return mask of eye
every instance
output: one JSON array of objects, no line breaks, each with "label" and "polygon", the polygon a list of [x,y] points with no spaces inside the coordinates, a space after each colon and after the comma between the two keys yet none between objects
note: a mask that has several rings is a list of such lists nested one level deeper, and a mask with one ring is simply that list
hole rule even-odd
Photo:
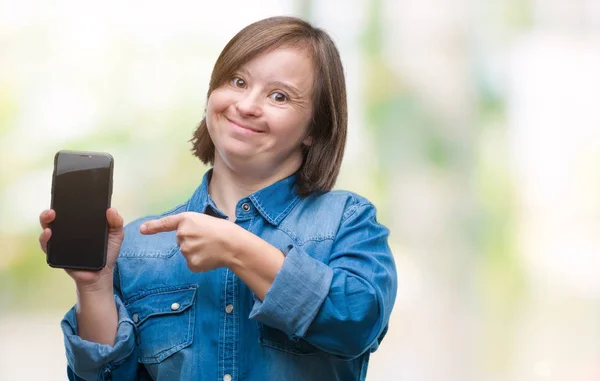
[{"label": "eye", "polygon": [[233,77],[231,81],[232,86],[236,87],[237,88],[245,88],[246,86],[246,81],[239,77]]},{"label": "eye", "polygon": [[274,101],[278,103],[283,103],[287,101],[288,101],[288,96],[281,92],[275,92],[269,95],[269,97]]}]

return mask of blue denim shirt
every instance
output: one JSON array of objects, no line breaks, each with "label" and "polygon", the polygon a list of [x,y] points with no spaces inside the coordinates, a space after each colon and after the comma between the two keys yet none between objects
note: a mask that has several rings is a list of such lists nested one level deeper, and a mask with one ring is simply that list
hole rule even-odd
[{"label": "blue denim shirt", "polygon": [[223,268],[203,273],[192,273],[176,244],[175,231],[146,236],[139,233],[141,222],[190,210],[226,219],[208,195],[209,170],[200,186],[186,203],[160,216],[151,216],[134,221],[125,227],[125,236],[115,270],[115,298],[119,318],[115,346],[87,342],[78,336],[75,307],[68,312],[61,323],[65,340],[69,379],[74,380],[251,380],[365,380],[370,355],[378,346],[385,334],[396,295],[397,277],[393,257],[388,245],[388,229],[377,222],[375,208],[369,201],[351,192],[333,191],[301,198],[295,192],[295,176],[288,177],[239,201],[236,208],[235,223],[262,238],[284,252],[285,260],[262,302],[230,269]]}]

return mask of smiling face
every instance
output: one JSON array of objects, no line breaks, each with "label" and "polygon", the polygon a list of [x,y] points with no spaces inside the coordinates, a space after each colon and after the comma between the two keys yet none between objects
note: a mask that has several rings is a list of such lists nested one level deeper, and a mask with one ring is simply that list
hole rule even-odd
[{"label": "smiling face", "polygon": [[331,37],[324,31],[298,18],[278,16],[257,21],[243,28],[226,44],[215,63],[208,88],[207,108],[191,139],[193,154],[204,164],[236,172],[229,175],[248,176],[250,181],[259,176],[266,182],[280,178],[297,170],[296,193],[304,196],[316,191],[328,191],[332,189],[338,176],[344,154],[347,129],[347,107],[345,77],[340,55]]},{"label": "smiling face", "polygon": [[297,47],[281,47],[262,54],[244,64],[224,83],[212,91],[208,100],[206,116],[206,123],[210,137],[215,147],[215,167],[223,164],[236,171],[244,171],[247,175],[270,176],[277,174],[289,175],[293,173],[301,166],[303,158],[302,147],[311,143],[308,133],[312,115],[312,103],[314,76],[314,66],[308,50]]}]

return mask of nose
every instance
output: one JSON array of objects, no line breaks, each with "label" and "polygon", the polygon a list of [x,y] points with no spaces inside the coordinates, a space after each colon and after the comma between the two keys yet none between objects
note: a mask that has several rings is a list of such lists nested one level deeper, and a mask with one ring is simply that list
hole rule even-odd
[{"label": "nose", "polygon": [[258,100],[259,95],[249,91],[244,93],[243,93],[237,101],[235,106],[240,115],[250,117],[260,117],[262,114],[262,105],[259,99]]}]

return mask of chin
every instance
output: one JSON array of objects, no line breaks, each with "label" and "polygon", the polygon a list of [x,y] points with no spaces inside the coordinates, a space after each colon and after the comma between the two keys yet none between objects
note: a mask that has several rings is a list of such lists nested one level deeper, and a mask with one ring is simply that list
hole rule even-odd
[{"label": "chin", "polygon": [[222,160],[229,165],[235,164],[235,166],[252,164],[252,163],[256,158],[256,151],[249,149],[240,149],[240,147],[237,147],[233,149],[223,149],[219,150]]},{"label": "chin", "polygon": [[249,144],[245,142],[236,141],[235,139],[231,139],[233,140],[228,142],[221,148],[220,152],[223,152],[223,154],[232,159],[241,158],[245,160],[254,156],[256,156],[258,150],[256,146]]}]

